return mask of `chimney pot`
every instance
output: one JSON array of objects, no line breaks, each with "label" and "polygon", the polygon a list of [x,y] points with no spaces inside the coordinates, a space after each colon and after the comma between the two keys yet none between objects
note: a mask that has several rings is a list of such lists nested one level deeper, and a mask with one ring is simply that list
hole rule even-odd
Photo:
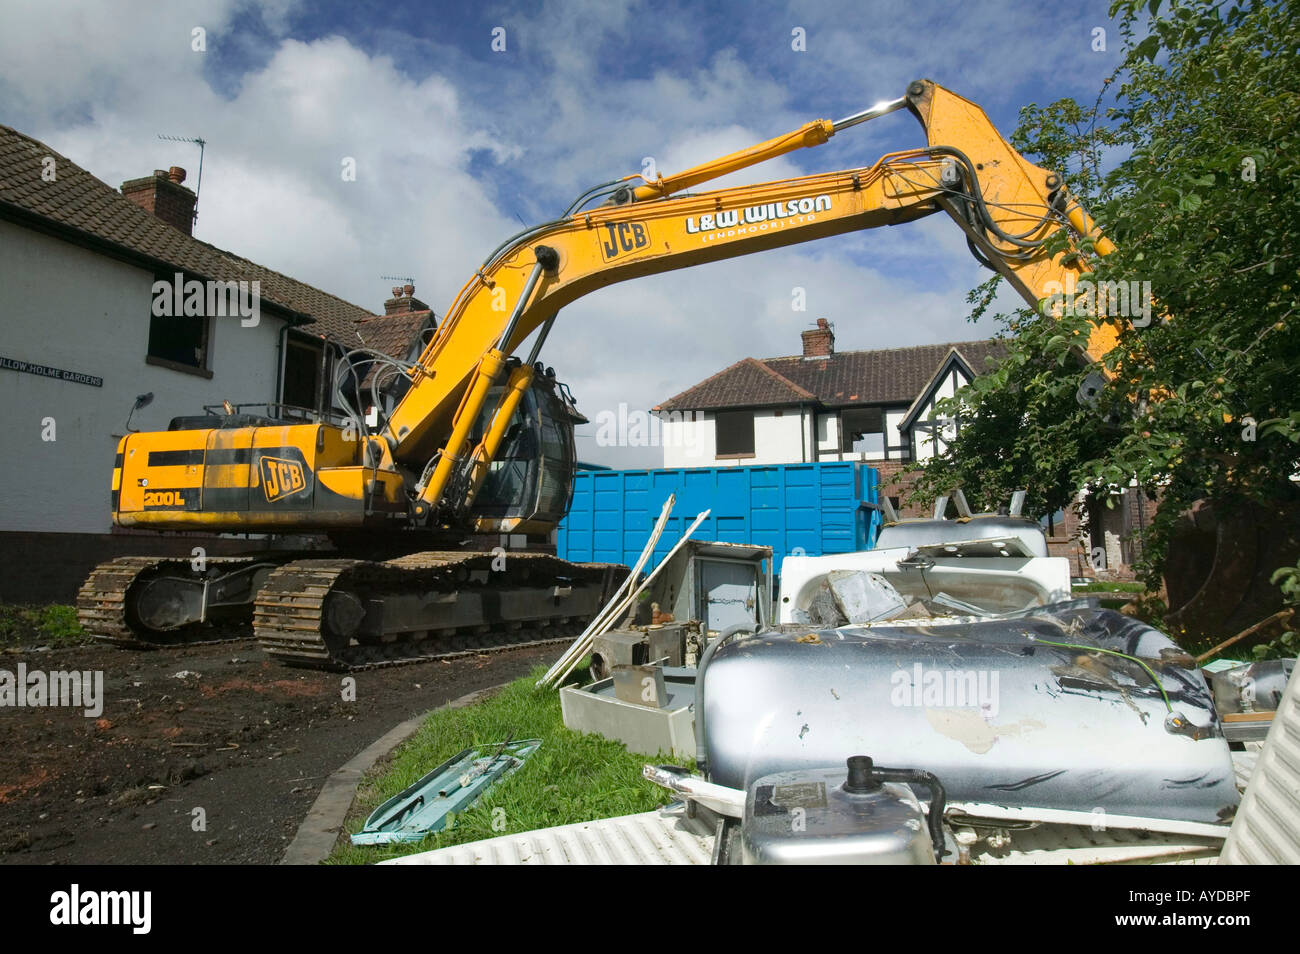
[{"label": "chimney pot", "polygon": [[406,283],[402,288],[403,293],[408,297],[413,296],[414,288],[414,284]]},{"label": "chimney pot", "polygon": [[402,297],[402,286],[393,286],[391,290],[394,299]]},{"label": "chimney pot", "polygon": [[184,168],[174,166],[169,168],[168,173],[168,177],[172,183],[181,184],[186,180],[187,173]]}]

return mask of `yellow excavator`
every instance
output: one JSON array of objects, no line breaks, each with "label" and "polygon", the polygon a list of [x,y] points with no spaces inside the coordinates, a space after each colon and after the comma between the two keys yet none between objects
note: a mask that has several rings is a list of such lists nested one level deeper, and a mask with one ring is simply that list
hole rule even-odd
[{"label": "yellow excavator", "polygon": [[[668,177],[627,176],[589,189],[558,219],[526,229],[496,247],[457,296],[417,361],[407,364],[379,354],[355,352],[336,388],[340,418],[310,422],[238,412],[176,419],[168,431],[128,434],[118,446],[112,481],[113,521],[124,528],[239,533],[329,533],[339,552],[200,559],[119,558],[97,567],[78,594],[79,619],[87,632],[122,645],[143,646],[206,639],[217,628],[251,624],[267,653],[292,664],[343,667],[485,649],[568,635],[592,618],[627,570],[606,565],[572,564],[545,553],[459,549],[477,534],[514,534],[541,543],[568,511],[575,465],[573,429],[582,419],[566,387],[538,359],[561,307],[595,289],[628,279],[946,212],[965,233],[972,252],[1034,305],[1088,269],[1080,257],[1049,256],[1043,243],[1064,229],[1075,247],[1086,236],[1101,255],[1111,247],[1056,173],[1031,164],[1004,140],[977,105],[925,79],[901,96],[837,121],[817,120],[776,138]],[[697,193],[684,191],[792,150],[816,146],[860,123],[904,108],[920,120],[929,145],[885,155],[872,166]],[[1115,331],[1103,323],[1089,341],[1086,358],[1098,359],[1114,346]],[[532,336],[527,360],[512,356]]]}]

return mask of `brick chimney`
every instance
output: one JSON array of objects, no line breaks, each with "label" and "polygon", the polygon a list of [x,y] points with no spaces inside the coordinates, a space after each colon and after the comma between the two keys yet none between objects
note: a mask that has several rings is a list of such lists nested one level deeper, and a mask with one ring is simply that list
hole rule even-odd
[{"label": "brick chimney", "polygon": [[828,321],[823,318],[818,318],[814,329],[801,332],[804,357],[823,357],[833,355],[834,339],[834,333]]},{"label": "brick chimney", "polygon": [[182,185],[186,177],[186,170],[180,167],[172,167],[168,170],[155,170],[152,176],[127,181],[121,184],[121,193],[131,201],[165,222],[188,235],[192,234],[196,196],[194,192]]},{"label": "brick chimney", "polygon": [[407,284],[403,286],[392,286],[393,297],[385,302],[384,315],[390,315],[429,310],[429,306],[423,302],[413,297],[414,285]]}]

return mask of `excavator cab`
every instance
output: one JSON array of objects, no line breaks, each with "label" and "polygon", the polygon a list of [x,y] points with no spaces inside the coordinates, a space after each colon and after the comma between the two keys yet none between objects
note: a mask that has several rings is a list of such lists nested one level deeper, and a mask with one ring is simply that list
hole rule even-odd
[{"label": "excavator cab", "polygon": [[[500,452],[495,457],[472,506],[479,532],[549,533],[566,514],[572,497],[576,459],[574,426],[588,421],[578,410],[567,387],[556,379],[554,370],[539,368],[513,416]],[[504,391],[504,386],[492,389],[475,429],[474,442],[480,440]]]}]

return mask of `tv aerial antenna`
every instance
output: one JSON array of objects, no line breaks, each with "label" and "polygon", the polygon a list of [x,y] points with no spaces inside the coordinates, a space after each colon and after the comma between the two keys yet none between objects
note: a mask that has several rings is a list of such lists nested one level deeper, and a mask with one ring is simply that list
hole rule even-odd
[{"label": "tv aerial antenna", "polygon": [[195,210],[193,214],[194,220],[197,220],[198,201],[201,189],[201,182],[204,152],[207,140],[197,137],[184,137],[159,134],[158,139],[167,141],[189,143],[198,145],[200,149],[200,161],[195,190]]}]

